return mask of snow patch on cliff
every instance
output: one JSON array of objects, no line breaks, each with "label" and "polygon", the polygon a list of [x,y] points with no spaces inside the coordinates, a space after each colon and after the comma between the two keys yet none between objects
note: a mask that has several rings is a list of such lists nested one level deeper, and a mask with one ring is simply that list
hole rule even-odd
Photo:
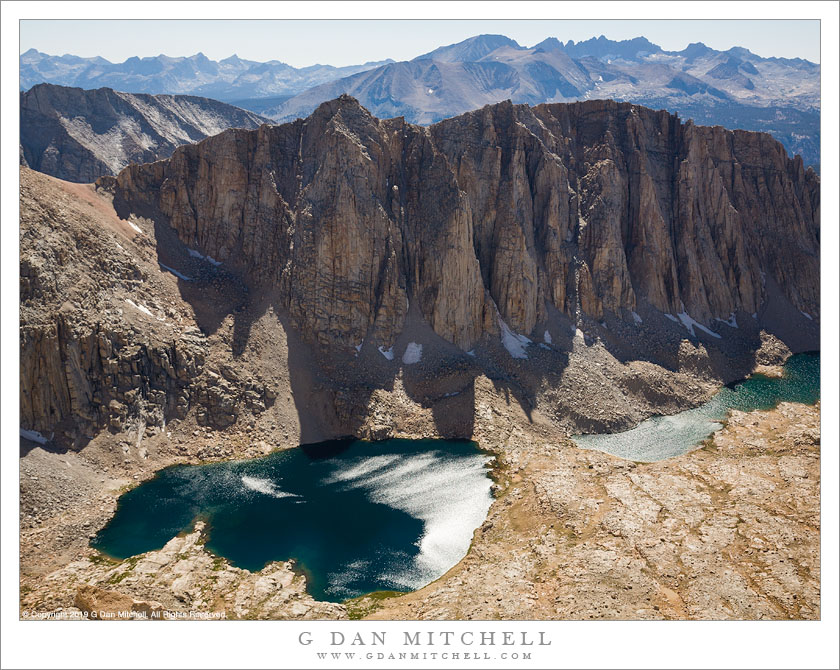
[{"label": "snow patch on cliff", "polygon": [[188,252],[191,257],[197,258],[208,262],[217,267],[221,265],[221,261],[218,261],[208,255],[204,255],[194,249],[188,248]]},{"label": "snow patch on cliff", "polygon": [[39,444],[44,445],[48,443],[49,439],[45,437],[39,432],[37,431],[20,428],[19,431],[20,436],[26,439]]},{"label": "snow patch on cliff", "polygon": [[530,339],[522,335],[513,332],[500,316],[498,319],[501,331],[501,342],[513,358],[522,359],[527,359],[528,357],[526,350],[527,346],[532,343]]},{"label": "snow patch on cliff", "polygon": [[159,262],[160,267],[176,276],[177,277],[185,281],[192,281],[192,278],[191,278],[164,264]]},{"label": "snow patch on cliff", "polygon": [[735,314],[736,313],[732,312],[728,319],[724,319],[716,318],[715,320],[725,324],[733,328],[737,329],[738,327]]},{"label": "snow patch on cliff", "polygon": [[715,338],[721,339],[721,335],[712,331],[695,320],[683,309],[683,310],[675,316],[667,313],[663,315],[676,323],[681,323],[689,332],[694,337],[696,337],[695,328],[700,330]]},{"label": "snow patch on cliff", "polygon": [[394,359],[393,346],[387,350],[382,346],[378,346],[378,350],[388,361],[392,361]]},{"label": "snow patch on cliff", "polygon": [[407,346],[402,358],[402,362],[407,365],[410,364],[415,364],[421,361],[423,346],[415,342],[410,342]]},{"label": "snow patch on cliff", "polygon": [[148,308],[141,304],[137,304],[130,299],[125,299],[125,302],[132,306],[136,309],[148,315],[149,316],[153,316],[152,312]]}]

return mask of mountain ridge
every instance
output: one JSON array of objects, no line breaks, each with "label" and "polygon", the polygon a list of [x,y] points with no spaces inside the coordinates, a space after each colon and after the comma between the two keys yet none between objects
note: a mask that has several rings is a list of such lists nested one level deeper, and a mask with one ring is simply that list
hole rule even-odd
[{"label": "mountain ridge", "polygon": [[532,47],[523,47],[507,37],[484,35],[443,47],[409,61],[396,62],[328,82],[304,91],[274,107],[261,108],[261,112],[281,123],[306,116],[322,102],[346,93],[357,98],[379,117],[404,116],[411,123],[428,124],[507,99],[528,105],[594,99],[612,99],[661,108],[704,124],[771,132],[792,153],[802,154],[807,164],[819,166],[819,118],[820,98],[819,65],[799,60],[758,57],[742,47],[720,52],[697,42],[680,51],[665,51],[643,38],[615,42],[602,37],[576,43],[549,38]]},{"label": "mountain ridge", "polygon": [[134,93],[194,95],[213,98],[226,102],[232,100],[295,94],[312,86],[343,76],[382,65],[388,61],[375,61],[353,66],[338,67],[318,64],[297,68],[276,60],[265,62],[246,60],[234,55],[219,61],[213,61],[200,52],[188,57],[170,57],[163,54],[152,57],[131,57],[120,63],[113,63],[101,57],[84,58],[71,55],[53,56],[32,48],[20,55],[20,90],[27,90],[40,82],[88,89],[107,87]]},{"label": "mountain ridge", "polygon": [[31,50],[21,56],[21,87],[42,80],[93,87],[104,83],[121,90],[157,90],[201,95],[240,104],[279,123],[307,116],[322,102],[346,93],[358,98],[380,118],[403,115],[412,123],[427,124],[509,98],[515,103],[568,102],[587,99],[612,99],[661,108],[703,124],[770,132],[793,154],[801,154],[807,164],[820,168],[820,66],[807,60],[759,56],[739,46],[721,52],[696,41],[677,51],[667,51],[643,37],[617,41],[602,36],[574,43],[550,37],[528,48],[503,35],[477,35],[404,61],[387,60],[342,68],[317,65],[296,69],[277,61],[259,63],[232,56],[215,63],[201,53],[188,58],[155,57],[131,60],[130,68],[151,67],[157,59],[161,74],[128,73],[118,86],[119,67],[100,58],[89,59],[93,65],[75,56],[53,57]]},{"label": "mountain ridge", "polygon": [[[307,120],[253,131],[231,131],[176,151],[171,159],[148,166],[131,165],[114,179],[116,201],[128,210],[157,212],[201,252],[249,273],[266,265],[265,250],[285,247],[280,239],[243,247],[259,217],[246,201],[227,201],[222,209],[234,208],[244,227],[240,234],[229,228],[230,218],[211,200],[206,211],[183,169],[197,160],[213,163],[249,147],[242,177],[217,175],[217,180],[256,179],[254,171],[274,170],[275,195],[262,190],[260,209],[284,220],[310,219],[344,240],[336,248],[356,249],[368,246],[352,237],[363,230],[338,230],[302,204],[313,189],[329,221],[355,221],[372,228],[362,235],[386,246],[361,254],[358,260],[380,257],[381,264],[366,280],[384,292],[374,306],[361,304],[340,335],[328,335],[311,315],[329,314],[331,323],[350,306],[324,308],[316,292],[290,300],[300,308],[301,330],[316,333],[323,343],[359,341],[372,336],[385,347],[393,343],[405,314],[400,298],[427,295],[427,281],[435,285],[437,297],[421,305],[422,315],[442,337],[467,350],[484,333],[496,333],[495,312],[515,331],[527,335],[548,318],[543,302],[572,319],[579,310],[596,320],[609,311],[629,319],[640,296],[664,313],[689,313],[706,326],[737,311],[758,312],[767,290],[758,266],[773,258],[775,279],[797,309],[813,313],[819,309],[818,290],[799,277],[813,270],[814,257],[805,252],[794,264],[767,248],[751,228],[761,215],[779,238],[806,235],[796,245],[812,249],[819,243],[810,227],[819,216],[819,178],[768,135],[683,124],[676,117],[627,103],[597,101],[532,107],[501,103],[434,124],[427,132],[400,119],[380,120],[347,95],[322,104]],[[429,231],[411,231],[413,218],[441,220],[441,232],[460,256],[444,274],[423,278],[425,254],[442,244],[426,237],[421,251],[407,241]],[[356,165],[374,186],[371,194],[356,193],[357,212],[332,199],[353,185],[318,176],[346,163]],[[783,175],[797,194],[782,213],[770,211],[759,195],[766,174]],[[259,157],[291,142],[302,148],[276,164]],[[312,269],[312,259],[286,259],[282,255],[267,265]],[[534,209],[512,209],[505,188],[515,189]],[[317,238],[293,242],[295,253],[308,253],[326,242]],[[499,170],[508,165],[491,186],[478,179],[479,169]],[[412,154],[426,155],[422,183],[414,176]],[[276,277],[303,292],[314,278]],[[496,158],[481,146],[488,135],[497,138]],[[350,276],[336,279],[335,295]],[[161,192],[164,182],[183,186]],[[501,267],[493,257],[500,253],[507,259]],[[631,240],[637,238],[647,251],[640,252]],[[576,268],[577,284],[571,285],[571,268]],[[365,203],[372,196],[384,209]],[[718,276],[718,285],[703,278]],[[302,185],[291,175],[301,173]]]},{"label": "mountain ridge", "polygon": [[[715,385],[748,375],[769,338],[794,351],[819,349],[819,178],[767,134],[704,127],[629,103],[595,101],[528,106],[500,103],[423,128],[397,119],[379,120],[348,95],[322,104],[308,119],[250,130],[232,129],[175,150],[169,159],[132,165],[92,186],[47,182],[53,178],[25,172],[26,247],[22,254],[22,404],[23,428],[81,446],[104,425],[120,426],[141,419],[154,429],[195,414],[198,423],[220,429],[260,420],[276,397],[291,395],[266,379],[288,379],[296,403],[278,402],[285,418],[296,412],[302,443],[349,434],[381,440],[403,423],[378,412],[403,411],[381,401],[393,391],[432,409],[438,436],[470,437],[477,409],[471,404],[478,379],[567,432],[617,431],[653,414],[672,413],[704,401]],[[96,254],[82,252],[65,237],[96,238]],[[54,243],[42,243],[47,217]],[[56,263],[68,249],[75,260]],[[73,231],[63,223],[73,210]]]},{"label": "mountain ridge", "polygon": [[148,162],[169,156],[176,146],[197,141],[233,126],[255,128],[268,120],[253,113],[212,99],[193,96],[133,94],[116,91],[107,87],[88,91],[78,88],[63,87],[50,84],[40,84],[20,94],[21,126],[21,163],[47,174],[74,182],[91,182],[103,175],[115,174],[131,162]]}]

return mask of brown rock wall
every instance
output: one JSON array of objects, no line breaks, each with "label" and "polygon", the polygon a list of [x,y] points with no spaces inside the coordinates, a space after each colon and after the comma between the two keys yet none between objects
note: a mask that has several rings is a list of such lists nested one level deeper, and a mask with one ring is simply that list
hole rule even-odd
[{"label": "brown rock wall", "polygon": [[388,347],[402,330],[409,300],[416,300],[424,317],[439,335],[465,349],[497,329],[496,310],[513,330],[529,335],[546,317],[546,304],[576,320],[579,311],[599,320],[608,312],[629,320],[640,299],[669,314],[684,311],[705,325],[739,311],[756,313],[766,299],[765,280],[770,275],[794,307],[815,316],[819,311],[819,179],[767,135],[684,124],[665,112],[609,100],[530,107],[500,103],[422,129],[396,120],[378,121],[347,96],[324,104],[306,120],[252,131],[230,131],[201,143],[178,149],[169,161],[126,168],[116,180],[117,201],[125,212],[158,212],[186,244],[241,271],[250,282],[282,285],[287,307],[305,338],[326,345],[355,346],[368,336]]}]

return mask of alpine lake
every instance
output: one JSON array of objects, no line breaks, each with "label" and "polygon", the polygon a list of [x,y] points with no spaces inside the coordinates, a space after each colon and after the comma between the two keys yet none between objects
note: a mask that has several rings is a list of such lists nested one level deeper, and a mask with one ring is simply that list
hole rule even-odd
[{"label": "alpine lake", "polygon": [[[120,497],[115,517],[92,539],[91,546],[119,560],[161,548],[174,536],[192,529],[197,520],[206,521],[206,549],[241,568],[257,571],[272,561],[293,559],[307,579],[307,589],[315,599],[338,602],[376,591],[413,591],[437,579],[466,555],[475,529],[483,522],[492,502],[490,471],[492,456],[472,442],[440,440],[391,440],[371,442],[349,439],[302,446],[250,460],[170,467]],[[720,428],[729,410],[769,409],[784,401],[813,404],[820,398],[820,354],[799,354],[789,358],[780,379],[758,375],[726,387],[700,407],[671,416],[654,417],[623,433],[574,436],[576,445],[640,462],[663,460],[689,452]]]},{"label": "alpine lake", "polygon": [[296,568],[306,574],[308,590],[316,599],[338,602],[377,590],[412,591],[436,579],[467,554],[474,530],[483,522],[492,501],[489,462],[493,457],[467,441],[397,440],[374,442],[343,440],[301,446],[254,459],[199,465],[180,465],[163,469],[154,477],[121,496],[115,516],[90,545],[118,560],[161,548],[173,537],[192,528],[197,520],[206,521],[206,549],[239,567],[256,572],[272,561],[294,559]]},{"label": "alpine lake", "polygon": [[576,444],[582,448],[599,450],[622,458],[639,462],[653,462],[681,455],[700,447],[702,442],[722,427],[729,410],[751,411],[772,409],[782,402],[793,402],[813,405],[820,399],[820,353],[804,353],[791,356],[783,367],[783,377],[773,377],[757,374],[723,388],[708,402],[696,408],[673,415],[652,417],[628,431],[610,434],[578,435],[573,438]]}]

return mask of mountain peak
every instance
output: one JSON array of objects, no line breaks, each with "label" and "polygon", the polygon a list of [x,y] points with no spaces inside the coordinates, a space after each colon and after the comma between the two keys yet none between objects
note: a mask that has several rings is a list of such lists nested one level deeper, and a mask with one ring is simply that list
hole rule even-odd
[{"label": "mountain peak", "polygon": [[541,49],[545,51],[560,51],[564,50],[564,44],[555,37],[549,37],[537,44],[532,47],[534,49]]},{"label": "mountain peak", "polygon": [[689,44],[686,48],[681,51],[676,53],[686,58],[686,60],[691,61],[703,56],[714,52],[715,51],[702,42],[695,42]]},{"label": "mountain peak", "polygon": [[342,112],[349,113],[353,115],[360,113],[371,118],[372,116],[369,111],[354,97],[343,92],[339,97],[321,103],[312,114],[313,117],[321,117],[330,118]]},{"label": "mountain peak", "polygon": [[740,58],[747,58],[755,55],[749,49],[742,47],[735,46],[724,52]]},{"label": "mountain peak", "polygon": [[[21,127],[20,144],[28,165],[63,180],[86,183],[104,175],[116,174],[129,163],[168,158],[177,146],[215,135],[228,128],[256,129],[267,120],[248,111],[207,98],[173,95],[121,95],[108,86],[92,90],[42,83],[21,94],[20,101]],[[84,118],[88,124],[86,134],[88,144],[80,145],[62,124],[62,120]],[[50,159],[45,147],[56,147],[61,160]]]},{"label": "mountain peak", "polygon": [[570,56],[577,58],[581,57],[610,58],[621,58],[634,60],[641,56],[662,51],[661,47],[651,42],[646,38],[642,36],[626,40],[615,41],[602,35],[598,37],[576,43],[570,39],[565,45],[565,49]]},{"label": "mountain peak", "polygon": [[517,49],[524,49],[516,41],[503,35],[484,34],[474,36],[457,43],[440,47],[428,53],[417,57],[412,60],[435,60],[443,62],[473,62],[477,61],[498,48],[507,46]]}]

